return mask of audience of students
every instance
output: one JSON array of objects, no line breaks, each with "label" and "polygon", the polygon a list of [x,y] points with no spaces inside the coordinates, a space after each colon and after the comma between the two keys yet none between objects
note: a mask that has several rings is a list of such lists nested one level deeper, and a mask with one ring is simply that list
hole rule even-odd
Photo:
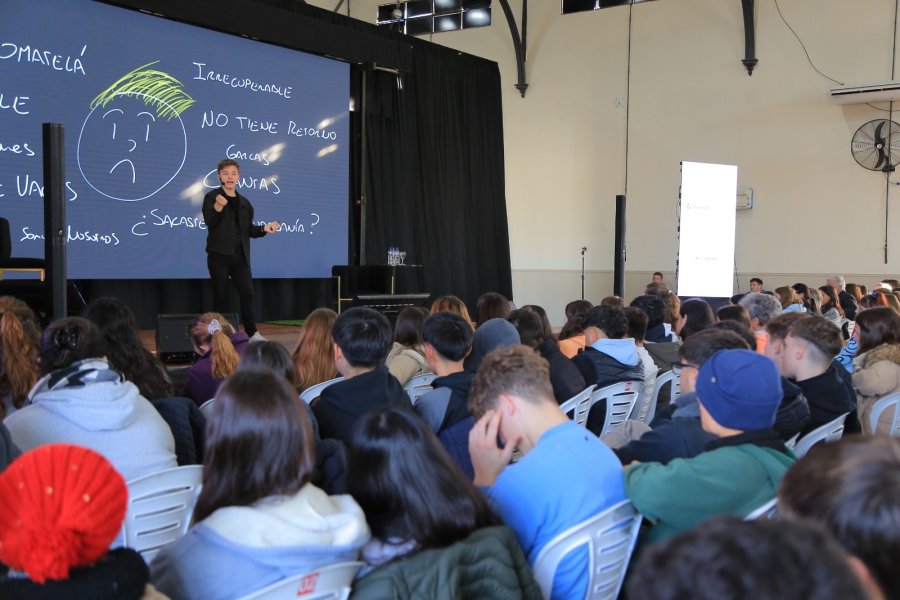
[{"label": "audience of students", "polygon": [[370,535],[363,512],[351,496],[329,496],[310,482],[314,464],[312,431],[305,404],[299,401],[293,386],[270,370],[242,370],[232,375],[218,391],[209,421],[202,486],[193,515],[194,524],[185,536],[163,548],[150,565],[154,586],[172,598],[201,598],[211,600],[240,597],[294,574],[301,574],[331,563],[355,559]]},{"label": "audience of students", "polygon": [[782,396],[780,377],[777,367],[771,359],[751,350],[721,350],[701,364],[697,375],[696,388],[702,428],[719,439],[706,444],[705,451],[691,458],[674,460],[667,464],[643,463],[630,466],[625,470],[625,484],[628,497],[638,510],[655,525],[646,534],[646,541],[659,541],[695,526],[707,518],[719,515],[745,516],[774,497],[780,480],[796,458],[772,428]]},{"label": "audience of students", "polygon": [[[542,548],[558,534],[624,499],[622,468],[614,454],[597,437],[567,418],[554,399],[547,362],[525,346],[519,345],[494,351],[486,357],[473,382],[469,397],[469,409],[477,421],[470,434],[469,448],[475,470],[475,484],[484,487],[496,510],[505,523],[513,529],[530,563],[534,563]],[[586,572],[589,562],[586,547],[565,558],[556,572],[551,599],[583,597],[586,591]],[[523,456],[517,463],[509,464],[514,450],[518,450]]]},{"label": "audience of students", "polygon": [[91,448],[106,457],[127,481],[161,470],[177,466],[174,438],[170,428],[150,402],[141,396],[137,387],[112,368],[105,358],[106,346],[100,332],[94,324],[79,316],[54,321],[43,333],[40,354],[40,365],[43,376],[30,391],[28,404],[7,418],[5,422],[14,443],[24,452],[49,443],[67,443]]},{"label": "audience of students", "polygon": [[327,387],[311,406],[318,422],[320,435],[324,438],[335,438],[349,445],[353,428],[358,418],[375,408],[395,405],[411,407],[409,398],[398,381],[383,364],[391,346],[391,334],[390,323],[384,315],[370,308],[354,307],[342,312],[335,322],[332,332],[334,362],[343,380]]},{"label": "audience of students", "polygon": [[[830,585],[820,596],[895,598],[892,564],[900,529],[896,479],[900,476],[900,442],[866,436],[814,448],[799,465],[782,441],[848,412],[846,435],[859,431],[856,403],[866,431],[872,403],[900,389],[900,317],[890,301],[900,304],[886,284],[867,296],[835,275],[823,289],[829,308],[840,314],[843,291],[857,303],[856,326],[845,346],[840,329],[802,304],[815,307],[817,290],[800,284],[775,290],[784,307],[769,293],[752,293],[721,312],[715,324],[708,304],[698,298],[684,302],[675,325],[684,343],[665,329],[666,304],[678,298],[657,282],[625,310],[617,302],[573,303],[566,333],[575,360],[566,358],[542,307],[528,304],[518,311],[488,293],[482,299],[475,333],[463,303],[451,295],[435,301],[431,317],[413,308],[399,319],[393,348],[388,320],[374,310],[353,308],[339,317],[325,308],[309,314],[293,357],[278,342],[249,343],[215,312],[200,315],[191,330],[202,367],[189,382],[219,388],[208,424],[191,400],[175,397],[165,367],[141,345],[131,309],[113,297],[94,300],[81,317],[55,321],[43,334],[29,308],[13,298],[0,298],[0,392],[9,415],[0,430],[0,491],[5,467],[22,483],[28,450],[64,442],[94,449],[123,482],[147,473],[204,460],[204,485],[188,535],[164,548],[149,570],[133,551],[105,551],[87,563],[73,562],[51,577],[35,575],[64,544],[47,544],[26,561],[7,535],[20,525],[16,495],[0,493],[0,560],[19,571],[0,577],[0,596],[85,596],[134,597],[159,595],[147,579],[174,598],[239,597],[287,577],[360,556],[368,564],[352,587],[356,598],[541,597],[530,568],[549,539],[628,497],[651,526],[642,538],[649,543],[687,532],[646,553],[630,578],[633,597],[797,597]],[[678,370],[682,393],[671,405],[661,402],[652,423],[615,452],[597,438],[606,406],[595,405],[587,429],[574,424],[557,406],[588,385],[642,380],[645,392],[632,415],[642,417],[662,366]],[[563,560],[554,580],[552,598],[581,597],[587,586],[588,551],[581,547]],[[780,484],[781,529],[767,522],[703,521],[721,514],[741,518],[773,497]],[[408,373],[434,371],[433,389],[411,404],[399,381]],[[344,376],[308,408],[295,392],[339,374]],[[773,560],[789,575],[797,565],[815,562],[805,576],[762,578]],[[794,522],[799,518],[819,521],[850,555],[843,555],[822,532]],[[401,366],[407,351],[421,353],[413,368],[392,373],[385,361]],[[751,548],[755,563],[725,589]],[[121,518],[111,516],[109,530],[118,535]],[[485,318],[501,305],[506,318]],[[716,573],[696,573],[706,563],[715,565]],[[199,417],[182,416],[180,402]],[[192,429],[188,440],[171,434]],[[725,530],[734,538],[723,550]],[[97,527],[88,517],[79,527]]]},{"label": "audience of students", "polygon": [[[871,598],[900,599],[900,572],[897,568],[897,557],[900,553],[900,440],[881,436],[850,436],[837,442],[816,446],[793,467],[782,480],[778,495],[779,527],[797,519],[806,519],[824,526],[851,557],[851,562]],[[812,567],[820,560],[815,557],[807,566]]]},{"label": "audience of students", "polygon": [[775,294],[781,304],[783,313],[802,312],[806,312],[806,308],[802,303],[791,286],[783,286],[775,289]]},{"label": "audience of students", "polygon": [[837,301],[835,304],[841,307],[841,314],[851,321],[855,319],[858,308],[856,299],[849,293],[845,289],[845,278],[841,275],[832,275],[826,279],[826,285],[832,289],[837,297]]},{"label": "audience of students", "polygon": [[301,328],[298,343],[292,355],[297,373],[295,384],[300,393],[314,385],[336,378],[338,374],[334,360],[332,330],[338,314],[329,308],[318,308],[311,312],[305,320]]},{"label": "audience of students", "polygon": [[403,386],[413,377],[428,371],[428,367],[426,362],[422,345],[422,329],[425,318],[429,315],[427,310],[417,307],[405,307],[398,313],[394,328],[393,344],[385,360],[385,364],[390,372]]},{"label": "audience of students", "polygon": [[38,356],[41,334],[41,327],[32,309],[24,302],[11,296],[1,296],[0,301],[0,419],[16,411],[25,404],[28,394],[38,378]]},{"label": "audience of students", "polygon": [[220,313],[208,312],[197,317],[190,327],[190,337],[196,354],[200,357],[189,369],[184,391],[184,395],[195,401],[199,406],[212,398],[223,381],[236,370],[240,355],[249,342],[248,334],[237,330]]},{"label": "audience of students", "polygon": [[820,311],[823,317],[834,324],[838,327],[842,327],[846,318],[843,307],[838,301],[838,297],[833,287],[826,285],[818,288],[821,296]]}]

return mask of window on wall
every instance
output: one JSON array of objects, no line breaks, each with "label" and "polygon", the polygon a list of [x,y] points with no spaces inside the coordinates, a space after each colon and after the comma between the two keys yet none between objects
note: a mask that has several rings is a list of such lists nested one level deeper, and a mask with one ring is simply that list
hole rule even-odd
[{"label": "window on wall", "polygon": [[[562,0],[562,13],[565,14],[589,11],[619,6],[626,6],[632,3],[632,0]],[[633,3],[640,3],[652,0],[633,0]]]},{"label": "window on wall", "polygon": [[491,24],[491,0],[409,0],[379,5],[376,23],[380,26],[387,27],[411,35],[420,35],[487,26]]}]

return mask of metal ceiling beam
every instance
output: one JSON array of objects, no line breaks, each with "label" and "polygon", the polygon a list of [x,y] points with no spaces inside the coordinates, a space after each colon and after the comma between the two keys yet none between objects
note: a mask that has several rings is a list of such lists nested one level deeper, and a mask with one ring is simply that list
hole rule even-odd
[{"label": "metal ceiling beam", "polygon": [[512,38],[516,59],[518,78],[518,83],[514,85],[519,91],[523,99],[529,84],[526,82],[525,67],[525,52],[526,50],[525,41],[527,33],[527,0],[522,0],[522,34],[520,35],[518,27],[511,9],[508,0],[498,0],[503,10],[509,26]]},{"label": "metal ceiling beam", "polygon": [[755,39],[754,0],[742,0],[742,4],[745,36],[745,58],[741,61],[747,70],[749,76],[751,76],[754,69],[759,62],[755,56]]}]

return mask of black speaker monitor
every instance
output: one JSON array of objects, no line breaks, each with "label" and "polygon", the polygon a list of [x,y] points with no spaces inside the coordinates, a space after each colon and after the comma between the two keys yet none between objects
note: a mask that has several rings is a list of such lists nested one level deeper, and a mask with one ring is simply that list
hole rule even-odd
[{"label": "black speaker monitor", "polygon": [[[159,314],[157,319],[156,340],[157,355],[163,362],[173,364],[193,363],[196,357],[190,335],[190,327],[196,318],[198,314]],[[239,325],[238,313],[227,313],[222,315],[237,329]]]}]

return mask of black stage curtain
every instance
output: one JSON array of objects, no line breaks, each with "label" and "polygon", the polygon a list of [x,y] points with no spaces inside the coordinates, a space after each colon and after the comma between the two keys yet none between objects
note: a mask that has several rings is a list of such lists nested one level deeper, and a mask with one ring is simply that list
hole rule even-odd
[{"label": "black stage curtain", "polygon": [[[360,264],[360,210],[366,210],[366,264],[384,264],[389,244],[407,251],[406,263],[423,265],[427,293],[459,295],[473,310],[479,294],[494,290],[511,298],[512,289],[505,193],[500,75],[496,63],[289,0],[235,0],[224,13],[214,0],[111,0],[116,4],[355,63],[351,88],[357,110],[351,118],[354,148],[351,154],[351,204],[348,246],[352,264]],[[211,290],[206,280],[97,280],[74,282],[87,301],[106,294],[122,298],[132,306],[142,328],[153,327],[158,313],[200,313],[211,304]],[[318,306],[333,305],[337,293],[332,279],[304,280],[255,280],[257,321],[302,317]],[[362,120],[366,120],[367,204],[359,206]],[[363,72],[365,76],[366,116],[361,115]],[[381,66],[396,70],[397,74],[380,70]]]}]

